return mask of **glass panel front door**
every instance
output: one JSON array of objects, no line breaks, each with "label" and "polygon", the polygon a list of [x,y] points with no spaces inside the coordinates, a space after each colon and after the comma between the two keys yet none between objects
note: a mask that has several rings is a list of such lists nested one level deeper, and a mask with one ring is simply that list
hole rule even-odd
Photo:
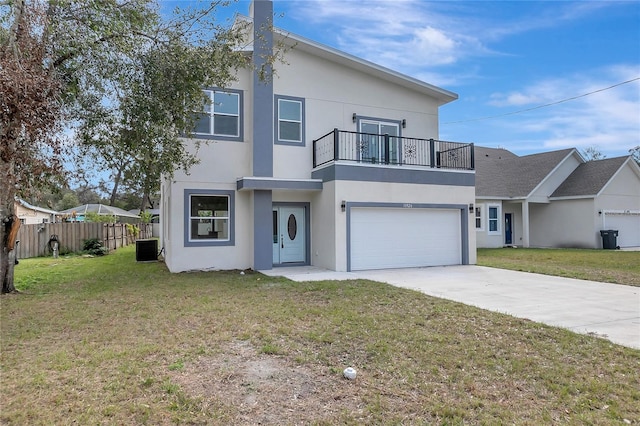
[{"label": "glass panel front door", "polygon": [[293,206],[273,207],[273,227],[274,231],[273,238],[273,260],[274,264],[279,264],[305,262],[306,258],[306,247],[305,236],[306,232],[305,215],[305,208]]}]

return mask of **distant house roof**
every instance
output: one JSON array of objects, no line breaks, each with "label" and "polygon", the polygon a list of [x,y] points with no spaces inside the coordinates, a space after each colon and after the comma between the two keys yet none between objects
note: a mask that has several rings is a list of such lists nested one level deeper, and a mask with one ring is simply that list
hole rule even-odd
[{"label": "distant house roof", "polygon": [[16,200],[19,204],[28,209],[48,214],[55,215],[60,215],[60,212],[59,212],[52,210],[35,206],[21,199],[17,198]]},{"label": "distant house roof", "polygon": [[85,215],[88,213],[96,213],[99,215],[111,215],[121,217],[126,217],[139,218],[139,216],[128,212],[124,210],[117,207],[112,206],[108,206],[101,204],[86,204],[61,211],[60,213],[66,214],[70,214],[75,212],[76,215]]},{"label": "distant house roof", "polygon": [[[145,211],[152,214],[153,215],[159,215],[160,213],[160,209],[146,209]],[[139,215],[140,213],[140,209],[132,209],[128,211],[128,212],[132,214]]]},{"label": "distant house roof", "polygon": [[611,179],[629,157],[625,156],[595,161],[590,161],[579,165],[573,172],[553,193],[550,197],[563,197],[597,195]]},{"label": "distant house roof", "polygon": [[576,151],[574,148],[529,155],[520,157],[504,149],[487,148],[476,146],[475,151],[476,185],[476,197],[525,198],[566,158]]}]

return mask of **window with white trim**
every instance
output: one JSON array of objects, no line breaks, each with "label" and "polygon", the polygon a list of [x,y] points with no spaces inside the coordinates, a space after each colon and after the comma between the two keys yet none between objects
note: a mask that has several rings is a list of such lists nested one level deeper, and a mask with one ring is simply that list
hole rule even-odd
[{"label": "window with white trim", "polygon": [[304,123],[305,107],[303,98],[275,95],[275,130],[276,136],[275,140],[276,144],[304,145],[304,134],[305,128]]},{"label": "window with white trim", "polygon": [[500,205],[488,205],[488,234],[492,234],[497,235],[501,233],[500,226],[500,220],[501,210]]},{"label": "window with white trim", "polygon": [[193,132],[196,137],[227,140],[242,140],[242,91],[229,90],[204,90],[206,98],[202,111],[198,112]]},{"label": "window with white trim", "polygon": [[477,204],[474,209],[475,213],[475,228],[480,231],[484,230],[483,215],[483,207],[485,207],[481,204]]},{"label": "window with white trim", "polygon": [[189,198],[190,209],[189,228],[190,241],[201,240],[208,240],[229,241],[229,217],[230,203],[229,196],[223,195],[211,195],[191,194]]}]

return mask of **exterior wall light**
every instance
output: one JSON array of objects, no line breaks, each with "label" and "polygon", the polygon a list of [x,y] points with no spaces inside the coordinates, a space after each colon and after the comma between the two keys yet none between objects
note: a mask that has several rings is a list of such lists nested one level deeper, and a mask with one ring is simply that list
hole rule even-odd
[{"label": "exterior wall light", "polygon": [[406,119],[402,119],[402,128],[406,128]]},{"label": "exterior wall light", "polygon": [[341,211],[344,212],[346,211],[346,201],[343,200],[341,204]]},{"label": "exterior wall light", "polygon": [[354,112],[352,115],[352,119],[353,123],[356,123],[357,121],[357,114]]},{"label": "exterior wall light", "polygon": [[469,212],[472,213],[474,212],[474,207],[473,203],[470,203],[469,206]]}]

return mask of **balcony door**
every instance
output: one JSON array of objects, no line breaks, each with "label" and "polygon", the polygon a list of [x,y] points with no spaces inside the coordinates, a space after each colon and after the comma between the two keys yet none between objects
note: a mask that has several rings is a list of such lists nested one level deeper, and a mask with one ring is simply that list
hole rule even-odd
[{"label": "balcony door", "polygon": [[[360,148],[360,161],[376,163],[385,163],[398,164],[400,159],[399,150],[399,139],[400,131],[398,123],[368,120],[361,120],[359,132],[361,133]],[[389,134],[389,158],[386,157],[385,136]]]}]

